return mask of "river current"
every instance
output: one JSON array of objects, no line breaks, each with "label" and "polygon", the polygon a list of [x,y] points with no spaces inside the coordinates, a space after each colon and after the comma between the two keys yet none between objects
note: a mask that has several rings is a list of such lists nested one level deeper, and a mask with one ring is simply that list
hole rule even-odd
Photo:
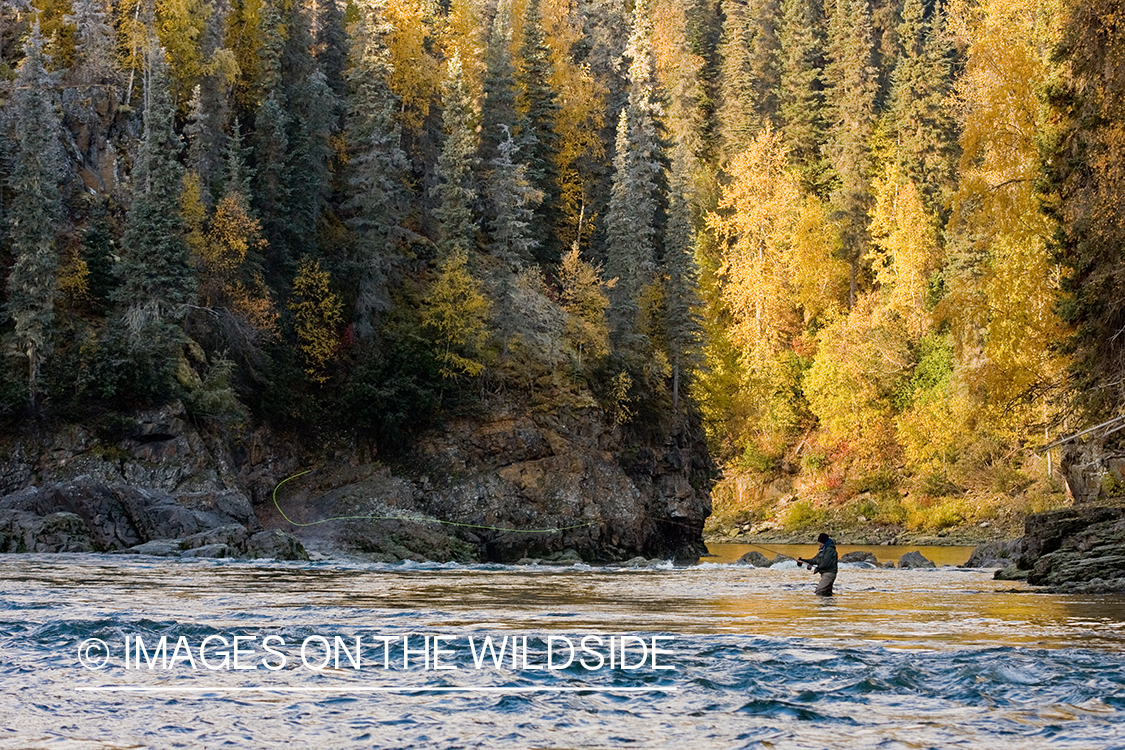
[{"label": "river current", "polygon": [[714,558],[691,567],[522,566],[189,560],[116,555],[2,555],[0,565],[0,748],[339,747],[418,748],[764,748],[814,750],[953,748],[1125,748],[1125,597],[1049,594],[978,571],[948,567],[916,571],[842,566],[833,599],[814,597],[815,576],[793,564],[763,570],[729,564],[745,549],[719,544]]}]

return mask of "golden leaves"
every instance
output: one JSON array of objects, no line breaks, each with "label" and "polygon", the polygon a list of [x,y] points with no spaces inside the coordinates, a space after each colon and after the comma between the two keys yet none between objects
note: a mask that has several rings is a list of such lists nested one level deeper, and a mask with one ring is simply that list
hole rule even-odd
[{"label": "golden leaves", "polygon": [[339,342],[338,332],[343,322],[343,305],[338,296],[330,290],[330,274],[321,267],[320,261],[306,257],[301,260],[293,284],[291,300],[287,306],[294,314],[294,327],[298,342],[298,347],[304,355],[306,363],[305,373],[313,382],[322,383],[328,381],[327,366],[335,357]]}]

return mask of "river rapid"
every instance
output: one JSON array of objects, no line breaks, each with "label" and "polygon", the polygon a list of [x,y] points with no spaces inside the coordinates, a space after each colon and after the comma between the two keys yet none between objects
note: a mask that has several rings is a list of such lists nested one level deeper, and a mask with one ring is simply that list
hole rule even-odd
[{"label": "river rapid", "polygon": [[[694,566],[614,567],[327,563],[171,559],[118,555],[2,555],[0,564],[0,748],[232,747],[525,748],[881,748],[1075,748],[1125,748],[1125,597],[1036,593],[1023,583],[994,581],[990,572],[949,567],[911,571],[842,566],[834,599],[814,597],[815,576],[793,564],[760,570],[730,563],[749,548],[715,544],[716,557]],[[883,560],[893,551],[871,548]]]}]

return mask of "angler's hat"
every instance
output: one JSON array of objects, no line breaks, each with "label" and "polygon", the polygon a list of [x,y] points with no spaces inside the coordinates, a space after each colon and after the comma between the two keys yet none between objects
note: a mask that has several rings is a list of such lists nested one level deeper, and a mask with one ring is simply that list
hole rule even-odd
[{"label": "angler's hat", "polygon": [[826,543],[830,539],[827,534],[822,532],[818,535],[817,542],[821,544]]}]

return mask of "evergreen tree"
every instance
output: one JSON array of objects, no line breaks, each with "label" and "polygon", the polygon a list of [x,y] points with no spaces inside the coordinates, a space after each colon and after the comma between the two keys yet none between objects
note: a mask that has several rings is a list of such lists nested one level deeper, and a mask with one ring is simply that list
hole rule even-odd
[{"label": "evergreen tree", "polygon": [[666,235],[663,269],[666,277],[665,291],[666,345],[672,370],[672,386],[673,408],[678,408],[683,374],[697,367],[701,363],[702,322],[698,312],[701,306],[698,284],[698,271],[694,257],[694,232],[689,192],[689,156],[683,144],[679,144],[674,153],[669,205],[669,218]]},{"label": "evergreen tree", "polygon": [[404,179],[407,160],[400,146],[399,130],[394,118],[397,100],[387,83],[391,68],[386,38],[393,30],[384,20],[384,0],[364,0],[359,5],[359,18],[353,28],[349,82],[351,94],[348,121],[349,181],[350,197],[345,205],[349,225],[354,233],[354,259],[358,269],[358,285],[356,301],[356,331],[363,338],[375,333],[373,315],[390,308],[389,281],[395,261],[396,230],[404,213]]},{"label": "evergreen tree", "polygon": [[[145,400],[165,397],[172,386],[184,337],[181,321],[195,296],[197,283],[190,256],[180,205],[182,170],[177,160],[182,144],[173,127],[175,110],[170,93],[163,50],[155,46],[149,53],[145,81],[144,131],[139,164],[133,174],[133,203],[128,212],[117,273],[119,281],[112,298],[123,309],[124,339],[118,343],[116,329],[109,330],[108,349],[123,348],[119,355],[133,363],[129,370],[116,372],[102,384],[103,391]],[[124,385],[124,395],[116,390]]]},{"label": "evergreen tree", "polygon": [[329,162],[331,155],[330,141],[338,127],[337,114],[341,104],[332,91],[324,74],[317,69],[293,87],[288,96],[293,114],[290,120],[289,141],[291,145],[285,172],[290,197],[288,209],[291,255],[296,255],[299,248],[308,253],[318,246],[317,229],[320,218],[328,199],[330,183]]},{"label": "evergreen tree", "polygon": [[783,24],[780,34],[782,57],[780,76],[780,108],[781,130],[789,148],[790,158],[800,171],[805,189],[826,196],[829,166],[825,164],[823,152],[825,136],[825,104],[822,78],[824,63],[823,20],[818,0],[784,0]]},{"label": "evergreen tree", "polygon": [[1125,178],[1119,165],[1125,137],[1121,124],[1125,119],[1125,30],[1120,21],[1120,4],[1114,0],[1090,0],[1068,4],[1062,25],[1064,35],[1056,54],[1063,65],[1059,82],[1048,94],[1056,125],[1046,148],[1051,208],[1058,222],[1056,242],[1057,257],[1067,269],[1062,282],[1063,299],[1059,306],[1060,317],[1073,328],[1065,349],[1071,355],[1070,374],[1077,399],[1094,422],[1119,414],[1125,398],[1125,343],[1120,334],[1125,328],[1125,311],[1121,291],[1125,286],[1125,266],[1120,249],[1125,246]]},{"label": "evergreen tree", "polygon": [[496,211],[492,226],[491,254],[504,262],[514,271],[532,262],[534,250],[539,243],[532,231],[533,208],[542,198],[542,193],[532,186],[527,174],[527,166],[514,159],[518,147],[509,133],[505,132],[506,139],[500,143],[498,156],[492,161],[492,170],[489,176],[489,198]]},{"label": "evergreen tree", "polygon": [[114,273],[114,238],[107,218],[104,202],[98,202],[94,207],[89,225],[82,237],[82,258],[88,270],[87,289],[93,311],[104,315],[108,310],[116,280]]},{"label": "evergreen tree", "polygon": [[540,0],[529,0],[523,23],[523,35],[520,54],[520,67],[518,72],[520,121],[519,126],[519,147],[523,153],[531,185],[543,195],[542,199],[535,208],[531,224],[531,235],[541,239],[536,248],[536,256],[541,262],[554,263],[559,257],[558,229],[563,221],[559,205],[558,166],[559,139],[555,129],[559,108],[556,94],[551,85],[552,65],[549,48],[545,40],[540,12]]},{"label": "evergreen tree", "polygon": [[655,186],[651,173],[651,165],[631,142],[630,135],[640,129],[631,126],[627,107],[620,112],[614,164],[614,178],[607,218],[607,275],[617,283],[610,289],[610,320],[615,339],[625,346],[636,331],[640,296],[646,285],[650,283],[655,273],[654,224],[656,205],[654,198]]},{"label": "evergreen tree", "polygon": [[473,180],[477,148],[474,124],[475,115],[464,81],[460,56],[456,53],[449,62],[447,75],[443,87],[443,121],[446,133],[437,167],[437,180],[432,192],[439,203],[434,213],[439,225],[438,252],[444,259],[457,251],[469,252],[475,250],[477,225],[472,213],[472,206],[476,197]]},{"label": "evergreen tree", "polygon": [[754,3],[752,29],[753,38],[750,61],[750,70],[755,96],[755,113],[758,128],[769,126],[776,129],[780,123],[780,100],[779,96],[780,82],[781,48],[779,40],[779,28],[782,24],[781,0],[759,0]]},{"label": "evergreen tree", "polygon": [[288,272],[294,260],[289,243],[289,211],[291,187],[287,180],[290,145],[288,133],[289,119],[277,92],[271,92],[258,110],[254,119],[255,128],[252,138],[255,161],[253,198],[255,211],[260,218],[271,250],[268,266],[269,274],[275,281],[289,276]]},{"label": "evergreen tree", "polygon": [[112,21],[112,11],[108,0],[75,0],[72,13],[64,19],[76,28],[75,48],[76,58],[70,74],[81,84],[113,84],[117,82],[120,72],[116,52],[118,41]]},{"label": "evergreen tree", "polygon": [[35,407],[39,392],[39,373],[45,355],[49,352],[58,290],[56,276],[59,263],[59,252],[56,236],[56,222],[63,216],[59,186],[61,163],[59,140],[60,124],[53,99],[54,82],[47,69],[42,40],[37,22],[24,45],[24,57],[18,70],[13,98],[15,110],[15,152],[9,183],[13,196],[8,216],[11,248],[16,261],[7,280],[7,312],[13,321],[16,350],[27,358],[29,402]]},{"label": "evergreen tree", "polygon": [[832,61],[827,73],[831,86],[831,126],[828,149],[839,183],[832,198],[842,220],[842,236],[845,258],[850,266],[849,306],[854,304],[863,272],[861,264],[869,242],[867,231],[872,161],[869,146],[871,142],[875,119],[876,80],[872,59],[873,54],[870,9],[868,0],[840,0],[832,20],[830,46]]},{"label": "evergreen tree", "polygon": [[182,170],[176,159],[183,145],[173,126],[174,108],[169,91],[163,50],[156,48],[149,54],[145,90],[144,134],[142,142],[140,163],[135,171],[133,185],[134,200],[127,217],[127,228],[122,239],[122,254],[118,272],[121,282],[116,291],[116,299],[131,315],[145,310],[152,318],[165,320],[182,316],[181,307],[193,300],[194,284],[179,204]]},{"label": "evergreen tree", "polygon": [[619,280],[610,291],[611,309],[611,326],[617,343],[630,348],[634,345],[642,292],[654,279],[656,268],[656,226],[660,195],[658,178],[662,167],[661,145],[656,135],[656,83],[651,44],[653,23],[643,0],[635,6],[633,30],[627,50],[630,59],[629,76],[629,99],[619,118],[615,149],[613,181],[609,206],[606,217],[607,245],[606,274]]},{"label": "evergreen tree", "polygon": [[936,7],[929,20],[924,19],[924,6],[922,0],[906,0],[898,33],[903,48],[893,73],[891,93],[891,120],[897,135],[897,165],[902,176],[916,184],[921,191],[928,210],[936,215],[941,212],[953,187],[956,150],[956,131],[948,102],[952,86],[950,70],[950,47],[943,28],[943,13]]},{"label": "evergreen tree", "polygon": [[348,60],[348,47],[344,16],[338,0],[319,0],[318,7],[316,45],[316,59],[325,76],[328,85],[338,100],[342,102],[346,100],[348,94],[346,73]]},{"label": "evergreen tree", "polygon": [[511,0],[498,0],[487,46],[485,74],[483,84],[484,97],[481,106],[481,124],[480,153],[482,162],[489,163],[498,156],[499,145],[504,138],[504,127],[513,127],[517,123],[515,72],[510,50],[511,40]]},{"label": "evergreen tree", "polygon": [[753,35],[749,8],[744,0],[724,0],[722,8],[724,13],[723,36],[720,48],[722,63],[720,78],[721,82],[721,102],[718,113],[720,137],[724,161],[728,161],[747,147],[757,129],[756,102],[751,56]]}]

